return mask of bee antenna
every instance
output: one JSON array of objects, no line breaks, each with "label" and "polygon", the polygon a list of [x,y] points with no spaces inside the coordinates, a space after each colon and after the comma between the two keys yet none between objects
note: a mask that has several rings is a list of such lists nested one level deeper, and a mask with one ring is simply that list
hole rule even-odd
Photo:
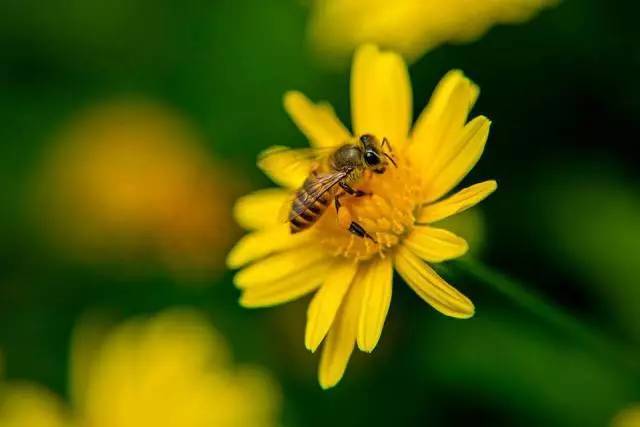
[{"label": "bee antenna", "polygon": [[389,159],[394,166],[395,167],[397,168],[397,165],[394,159],[386,153],[384,151],[382,154]]}]

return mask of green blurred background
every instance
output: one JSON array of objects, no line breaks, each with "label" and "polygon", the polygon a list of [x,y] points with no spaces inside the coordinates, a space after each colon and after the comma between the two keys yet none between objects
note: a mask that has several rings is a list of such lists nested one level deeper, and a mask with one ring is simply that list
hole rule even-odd
[{"label": "green blurred background", "polygon": [[[317,357],[303,348],[306,299],[273,309],[249,310],[239,308],[231,274],[218,265],[200,265],[197,250],[219,252],[219,260],[238,233],[228,214],[233,196],[271,184],[255,167],[255,154],[272,144],[302,146],[306,142],[282,110],[281,95],[288,89],[300,89],[312,98],[328,100],[348,123],[348,70],[331,71],[310,54],[304,35],[308,8],[299,1],[171,1],[165,0],[61,1],[3,0],[0,7],[0,344],[4,356],[6,379],[30,379],[66,397],[70,335],[76,322],[87,311],[103,310],[120,319],[177,305],[200,307],[230,342],[236,360],[261,364],[275,375],[284,392],[282,426],[492,425],[545,426],[605,426],[619,410],[640,399],[640,379],[614,361],[588,351],[580,342],[523,311],[490,288],[460,273],[449,278],[476,303],[477,316],[466,322],[445,318],[416,298],[407,287],[397,285],[381,344],[372,355],[355,354],[342,383],[325,393],[316,381]],[[492,118],[492,131],[484,157],[467,181],[495,178],[501,187],[483,206],[484,240],[479,257],[486,263],[528,283],[530,288],[618,342],[636,360],[640,352],[640,192],[636,151],[640,110],[640,36],[635,2],[566,1],[520,26],[497,26],[477,42],[461,46],[442,45],[410,67],[416,110],[421,110],[437,81],[448,69],[461,68],[483,90],[474,111]],[[58,145],[87,113],[104,106],[151,105],[152,115],[173,117],[198,148],[213,187],[204,197],[223,193],[210,217],[217,228],[205,232],[223,236],[219,247],[210,241],[170,254],[153,243],[122,242],[106,249],[97,244],[93,256],[69,234],[76,228],[58,224],[73,203],[58,198],[59,183],[46,174],[67,174],[67,168],[50,160]],[[197,260],[167,267],[166,258],[190,257]],[[94,152],[79,160],[91,170]]]}]

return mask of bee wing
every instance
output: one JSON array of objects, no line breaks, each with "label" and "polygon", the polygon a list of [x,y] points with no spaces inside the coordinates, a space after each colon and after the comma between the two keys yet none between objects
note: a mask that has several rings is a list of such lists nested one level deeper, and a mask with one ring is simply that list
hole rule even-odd
[{"label": "bee wing", "polygon": [[313,169],[317,169],[328,157],[335,149],[334,147],[320,148],[306,148],[296,149],[280,146],[273,146],[262,152],[258,157],[258,167],[264,171],[274,182],[283,186],[291,188],[296,188],[301,186],[305,179]]},{"label": "bee wing", "polygon": [[287,219],[290,220],[299,216],[303,213],[319,199],[324,194],[331,189],[349,174],[352,170],[346,170],[344,171],[339,171],[323,174],[316,177],[309,183],[305,184],[304,189],[299,190],[301,194],[296,194],[296,199],[302,203],[291,204],[291,207],[293,215]]}]

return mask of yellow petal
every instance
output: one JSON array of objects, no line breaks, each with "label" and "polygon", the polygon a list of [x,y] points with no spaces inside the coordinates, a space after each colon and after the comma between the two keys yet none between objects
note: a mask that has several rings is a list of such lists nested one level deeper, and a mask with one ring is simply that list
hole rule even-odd
[{"label": "yellow petal", "polygon": [[329,260],[324,260],[273,281],[256,286],[244,289],[239,303],[244,307],[248,308],[265,307],[285,303],[300,297],[316,289],[324,280],[329,270],[330,264]]},{"label": "yellow petal", "polygon": [[473,316],[474,312],[474,307],[472,302],[458,291],[447,283],[431,268],[423,262],[407,248],[401,246],[396,253],[395,262],[396,269],[400,275],[411,288],[424,300],[437,310],[446,315],[458,318],[468,318]]},{"label": "yellow petal", "polygon": [[463,255],[467,252],[468,248],[467,242],[462,238],[449,231],[443,229],[426,226],[418,226],[408,235],[403,244],[422,259],[429,262],[440,262],[459,257]]},{"label": "yellow petal", "polygon": [[479,88],[472,82],[459,70],[451,70],[440,81],[436,87],[426,107],[416,121],[411,136],[411,143],[420,145],[422,152],[432,158],[434,153],[439,150],[447,135],[463,126],[469,111],[473,106],[479,93]]},{"label": "yellow petal", "polygon": [[304,250],[294,249],[277,254],[256,262],[241,270],[235,275],[234,280],[235,285],[239,288],[244,289],[258,286],[282,279],[303,270],[313,264],[328,257],[319,246],[307,246]]},{"label": "yellow petal", "polygon": [[373,42],[397,51],[413,62],[426,52],[446,42],[469,42],[480,36],[495,24],[514,22],[522,22],[529,18],[538,10],[559,2],[555,0],[487,0],[483,1],[457,0],[400,0],[396,1],[382,0],[316,0],[311,2],[308,30],[308,35],[317,58],[326,66],[342,67],[347,56],[359,45],[364,42]]},{"label": "yellow petal", "polygon": [[436,88],[427,106],[417,120],[411,136],[410,157],[421,169],[427,182],[442,169],[462,131],[468,114],[479,94],[479,88],[465,77],[461,71],[453,70],[446,74]]},{"label": "yellow petal", "polygon": [[27,381],[17,381],[6,384],[1,384],[0,405],[0,426],[5,427],[67,427],[71,425],[69,416],[64,403],[57,395],[43,387]]},{"label": "yellow petal", "polygon": [[410,81],[406,65],[401,57],[395,53],[389,52],[381,53],[375,45],[363,45],[355,54],[351,77],[351,102],[354,133],[360,135],[367,133],[373,134],[381,140],[386,137],[393,147],[404,145],[407,139],[412,117],[412,98]]},{"label": "yellow petal", "polygon": [[426,192],[425,202],[430,202],[438,199],[448,192],[462,180],[475,165],[480,158],[484,149],[489,134],[490,122],[485,116],[479,116],[468,123],[465,127],[457,142],[450,151],[448,159],[441,170],[437,171],[429,181],[429,185]]},{"label": "yellow petal", "polygon": [[279,213],[287,202],[291,199],[292,193],[286,190],[275,188],[270,188],[254,192],[239,198],[236,202],[234,208],[234,216],[239,225],[247,229],[260,229],[277,225],[282,223],[279,217]]},{"label": "yellow petal", "polygon": [[320,147],[328,147],[337,146],[349,140],[352,136],[336,116],[331,106],[325,103],[315,104],[310,101],[306,96],[299,92],[295,91],[285,93],[284,104],[286,110],[296,125],[305,135],[313,146]]},{"label": "yellow petal", "polygon": [[380,338],[384,323],[390,306],[392,291],[392,281],[393,269],[391,259],[388,257],[383,259],[377,259],[373,261],[368,265],[364,266],[361,280],[364,282],[364,293],[359,318],[357,341],[359,349],[366,352],[371,352],[376,346]]},{"label": "yellow petal", "polygon": [[342,377],[346,369],[350,357],[353,350],[356,338],[361,301],[363,293],[363,282],[355,279],[343,301],[343,302],[325,341],[321,357],[319,368],[319,383],[323,389],[328,389],[336,385]]},{"label": "yellow petal", "polygon": [[81,408],[85,408],[88,392],[92,378],[94,378],[94,371],[97,366],[96,360],[98,360],[103,343],[110,332],[112,318],[111,320],[107,315],[100,313],[90,313],[82,316],[74,330],[71,341],[69,382],[70,390],[70,396],[74,407]]},{"label": "yellow petal", "polygon": [[309,174],[312,168],[313,160],[305,156],[301,156],[299,151],[281,146],[272,146],[259,154],[257,166],[275,183],[291,189],[296,189],[300,187]]},{"label": "yellow petal", "polygon": [[289,224],[279,224],[279,225],[262,230],[252,232],[242,237],[231,250],[228,255],[226,260],[228,268],[237,269],[250,262],[257,260],[273,253],[299,246],[308,242],[313,235],[309,233],[303,233],[291,234],[289,230]]},{"label": "yellow petal", "polygon": [[435,203],[422,207],[416,221],[419,223],[432,223],[462,212],[474,206],[483,200],[496,190],[497,184],[495,180],[490,180],[470,186],[445,199]]},{"label": "yellow petal", "polygon": [[640,406],[637,402],[624,408],[615,415],[609,427],[636,427],[640,426]]},{"label": "yellow petal", "polygon": [[354,277],[357,270],[358,264],[351,261],[346,261],[338,260],[332,267],[322,286],[316,294],[309,306],[307,314],[307,320],[305,336],[305,344],[306,348],[313,352],[315,351],[326,335],[333,322],[342,301]]}]

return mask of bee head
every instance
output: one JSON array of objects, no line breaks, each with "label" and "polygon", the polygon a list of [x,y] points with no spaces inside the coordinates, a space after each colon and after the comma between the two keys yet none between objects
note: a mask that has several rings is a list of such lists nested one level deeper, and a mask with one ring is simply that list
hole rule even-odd
[{"label": "bee head", "polygon": [[382,152],[380,144],[378,140],[375,136],[369,134],[365,134],[360,136],[359,140],[363,147],[363,161],[365,165],[375,173],[380,174],[385,172],[388,162],[386,156]]}]

